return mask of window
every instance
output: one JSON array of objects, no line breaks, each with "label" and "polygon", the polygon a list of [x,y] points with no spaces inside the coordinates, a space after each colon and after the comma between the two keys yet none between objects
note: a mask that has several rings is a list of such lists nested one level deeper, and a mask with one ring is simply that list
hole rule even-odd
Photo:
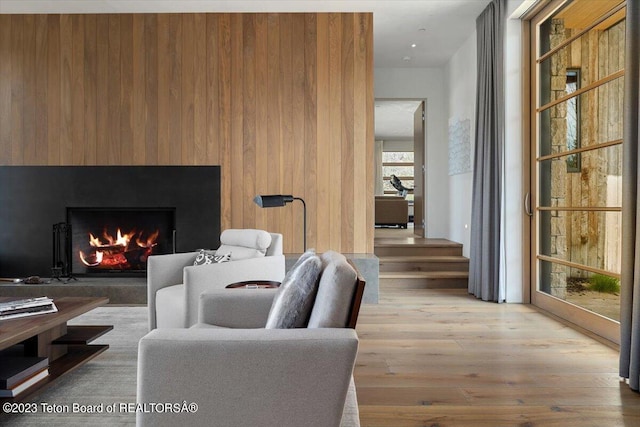
[{"label": "window", "polygon": [[413,190],[414,186],[414,152],[396,152],[383,152],[383,161],[382,165],[383,175],[383,186],[385,194],[396,194],[397,190],[391,185],[391,175],[394,175],[401,180],[403,186]]}]

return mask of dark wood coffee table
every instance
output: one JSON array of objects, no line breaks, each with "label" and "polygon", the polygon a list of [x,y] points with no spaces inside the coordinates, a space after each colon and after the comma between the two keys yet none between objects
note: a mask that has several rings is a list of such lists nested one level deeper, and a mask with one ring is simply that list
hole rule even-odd
[{"label": "dark wood coffee table", "polygon": [[[18,344],[24,344],[24,357],[49,357],[49,376],[13,398],[2,398],[0,401],[22,400],[27,396],[51,383],[61,376],[84,364],[106,350],[109,345],[88,345],[93,340],[113,329],[112,325],[98,326],[68,326],[67,322],[76,317],[108,303],[108,298],[72,297],[53,298],[58,312],[0,321],[0,350],[4,350]],[[8,301],[19,298],[0,298],[0,301]]]}]

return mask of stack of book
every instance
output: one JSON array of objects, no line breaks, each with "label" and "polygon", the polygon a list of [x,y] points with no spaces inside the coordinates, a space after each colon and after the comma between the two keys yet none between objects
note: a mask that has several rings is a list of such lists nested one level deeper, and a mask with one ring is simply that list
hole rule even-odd
[{"label": "stack of book", "polygon": [[0,357],[0,397],[14,397],[33,385],[47,377],[49,375],[48,366],[48,358],[44,357]]},{"label": "stack of book", "polygon": [[57,312],[57,308],[51,298],[45,297],[36,297],[38,298],[33,298],[4,302],[0,302],[0,320],[10,319],[34,315],[40,314]]}]

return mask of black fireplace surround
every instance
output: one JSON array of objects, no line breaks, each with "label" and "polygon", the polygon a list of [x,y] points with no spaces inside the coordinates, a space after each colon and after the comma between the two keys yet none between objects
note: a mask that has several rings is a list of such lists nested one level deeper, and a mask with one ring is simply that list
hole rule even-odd
[{"label": "black fireplace surround", "polygon": [[[35,275],[50,278],[54,250],[53,225],[66,222],[74,218],[84,218],[81,213],[97,213],[113,211],[123,222],[122,233],[128,233],[138,226],[130,225],[132,215],[154,218],[162,224],[161,238],[156,242],[151,242],[153,230],[136,230],[136,238],[144,241],[139,245],[153,247],[153,253],[187,252],[202,248],[210,248],[219,246],[220,224],[220,166],[0,166],[0,277],[17,278]],[[76,250],[70,269],[73,274],[104,273],[108,275],[143,275],[146,266],[139,262],[131,262],[131,269],[87,267],[78,262]],[[86,240],[87,230],[70,230],[75,239]],[[107,230],[105,224],[105,230],[99,237],[105,245],[104,233],[115,235],[116,230]],[[88,264],[92,264],[89,251],[85,249]],[[145,254],[138,259],[144,261]]]}]

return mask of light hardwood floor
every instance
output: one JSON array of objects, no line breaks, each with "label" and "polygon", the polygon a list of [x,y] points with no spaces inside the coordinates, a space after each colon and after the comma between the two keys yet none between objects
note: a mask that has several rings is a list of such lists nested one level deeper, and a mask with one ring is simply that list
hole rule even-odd
[{"label": "light hardwood floor", "polygon": [[572,426],[640,426],[640,395],[631,391],[617,376],[618,351],[542,313],[530,305],[481,302],[460,289],[395,289],[382,287],[380,291],[380,305],[363,305],[356,330],[361,340],[355,373],[362,426],[423,426],[438,427],[461,426],[517,426],[526,427],[549,426],[567,427]]}]

